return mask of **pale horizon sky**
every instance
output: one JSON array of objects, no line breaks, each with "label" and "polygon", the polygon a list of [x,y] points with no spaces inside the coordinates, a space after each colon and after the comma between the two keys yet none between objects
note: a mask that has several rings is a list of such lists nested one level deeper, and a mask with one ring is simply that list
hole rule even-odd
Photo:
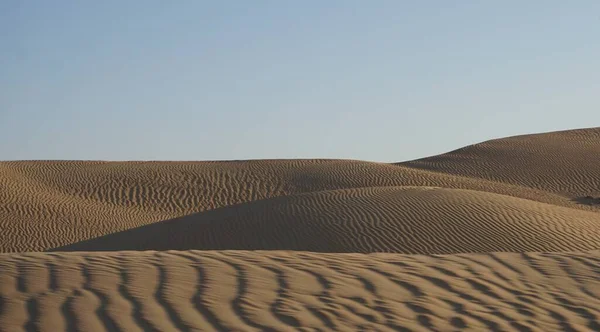
[{"label": "pale horizon sky", "polygon": [[559,1],[443,1],[323,0],[293,1],[66,1],[0,1],[0,160],[219,160],[313,158],[356,159],[383,162],[403,161],[439,154],[489,139],[522,134],[600,126],[600,0]]}]

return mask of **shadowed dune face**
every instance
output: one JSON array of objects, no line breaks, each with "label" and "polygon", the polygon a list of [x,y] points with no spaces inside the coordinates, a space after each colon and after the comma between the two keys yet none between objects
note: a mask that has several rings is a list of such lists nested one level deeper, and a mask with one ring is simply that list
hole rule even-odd
[{"label": "shadowed dune face", "polygon": [[431,256],[388,254],[325,254],[300,252],[184,251],[160,252],[56,253],[0,254],[0,331],[42,330],[47,331],[191,331],[288,331],[296,329],[330,331],[455,331],[600,331],[600,253],[509,253]]},{"label": "shadowed dune face", "polygon": [[474,178],[478,178],[533,188],[566,196],[573,199],[590,195],[600,197],[600,128],[574,130],[519,136],[493,140],[473,145],[441,155],[398,164],[399,165]]},{"label": "shadowed dune face", "polygon": [[578,203],[590,206],[600,206],[600,197],[598,197],[588,196],[590,195],[583,197],[577,197],[572,200],[576,202]]},{"label": "shadowed dune face", "polygon": [[600,213],[582,211],[495,194],[456,189],[413,187],[379,187],[329,191],[282,197],[242,204],[141,227],[74,244],[56,249],[61,251],[132,250],[187,250],[191,249],[244,250],[298,250],[320,252],[384,252],[441,254],[463,252],[522,251],[560,251],[589,250],[600,248]]}]

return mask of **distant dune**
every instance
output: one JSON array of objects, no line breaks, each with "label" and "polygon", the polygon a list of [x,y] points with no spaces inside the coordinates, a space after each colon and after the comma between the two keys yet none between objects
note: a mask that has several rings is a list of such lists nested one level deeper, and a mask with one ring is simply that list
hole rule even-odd
[{"label": "distant dune", "polygon": [[576,199],[589,195],[600,196],[600,128],[593,128],[528,135],[524,135],[489,141],[473,145],[441,155],[398,164],[404,166],[429,170],[446,174],[451,174],[534,188]]},{"label": "distant dune", "polygon": [[349,160],[264,160],[204,162],[0,161],[0,298],[0,331],[98,331],[102,330],[193,331],[287,331],[294,329],[305,331],[345,330],[352,331],[484,330],[499,331],[600,331],[600,127],[504,138],[480,143],[437,156],[394,164]]}]

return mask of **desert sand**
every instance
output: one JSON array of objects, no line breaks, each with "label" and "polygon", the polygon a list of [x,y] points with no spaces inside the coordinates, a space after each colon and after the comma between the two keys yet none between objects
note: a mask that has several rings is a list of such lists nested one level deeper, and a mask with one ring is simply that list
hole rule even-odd
[{"label": "desert sand", "polygon": [[4,331],[34,330],[38,328],[49,331],[92,331],[113,330],[136,331],[214,330],[231,331],[288,331],[300,326],[304,331],[325,330],[372,331],[468,330],[477,331],[598,331],[600,252],[460,254],[443,256],[388,254],[343,254],[271,251],[126,251],[105,253],[41,253],[7,254],[0,260],[2,305],[0,329]]},{"label": "desert sand", "polygon": [[201,162],[0,161],[0,331],[293,331],[457,331],[600,331],[600,127],[495,139],[440,155],[413,161],[391,164],[352,160],[264,160]]}]

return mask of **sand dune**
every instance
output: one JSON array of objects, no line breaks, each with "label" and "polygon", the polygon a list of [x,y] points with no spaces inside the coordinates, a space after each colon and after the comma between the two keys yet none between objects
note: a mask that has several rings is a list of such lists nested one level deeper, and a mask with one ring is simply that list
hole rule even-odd
[{"label": "sand dune", "polygon": [[352,160],[262,160],[215,162],[151,162],[35,161],[0,162],[0,315],[0,331],[337,331],[600,331],[600,128],[513,137],[480,143],[442,155],[404,163],[388,164]]},{"label": "sand dune", "polygon": [[40,328],[45,331],[98,331],[119,329],[125,331],[288,331],[297,329],[304,331],[431,331],[472,330],[477,331],[598,331],[600,327],[600,252],[576,253],[472,254],[441,256],[386,254],[324,254],[300,252],[186,251],[161,252],[59,253],[0,254],[0,331],[13,332]]},{"label": "sand dune", "polygon": [[[493,142],[506,148],[481,154],[477,148],[466,148],[460,160],[471,160],[472,166],[464,165],[445,155],[428,170],[414,168],[423,166],[424,161],[406,163],[398,165],[348,160],[265,160],[218,162],[116,162],[38,161],[0,162],[0,231],[7,235],[0,244],[0,252],[14,252],[46,250],[162,221],[233,205],[282,196],[333,190],[374,187],[420,186],[465,189],[499,194],[581,210],[599,211],[598,205],[583,204],[577,197],[591,195],[599,196],[600,165],[595,163],[600,147],[596,140],[598,129],[577,131],[569,136],[579,138],[578,148],[557,148],[565,145],[562,133],[543,134],[535,141],[537,145],[516,150],[517,157],[512,157],[510,145],[514,138]],[[562,162],[559,153],[565,153]]]},{"label": "sand dune", "polygon": [[412,187],[377,187],[328,191],[280,197],[227,207],[164,222],[157,223],[81,242],[58,249],[66,251],[79,250],[87,251],[106,250],[186,250],[190,249],[285,250],[297,250],[321,252],[390,252],[420,254],[441,254],[462,252],[525,251],[561,251],[590,250],[600,248],[600,213],[576,210],[502,195],[459,189]]},{"label": "sand dune", "polygon": [[529,135],[524,135],[488,141],[463,148],[441,155],[403,163],[399,165],[451,174],[484,179],[538,189],[566,196],[574,199],[589,196],[600,196],[600,127]]}]

